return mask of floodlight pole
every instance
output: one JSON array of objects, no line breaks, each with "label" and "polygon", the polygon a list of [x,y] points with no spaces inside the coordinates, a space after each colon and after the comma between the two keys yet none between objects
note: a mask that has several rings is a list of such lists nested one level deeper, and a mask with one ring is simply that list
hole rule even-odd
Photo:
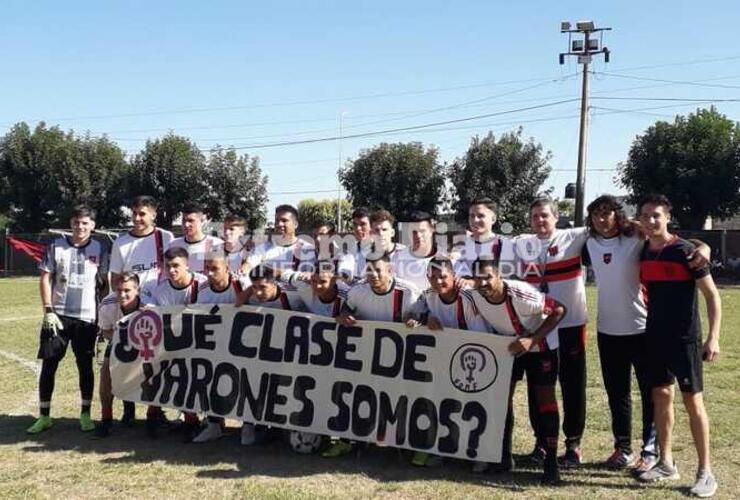
[{"label": "floodlight pole", "polygon": [[571,40],[570,33],[578,33],[584,35],[582,50],[574,49],[574,45],[568,48],[568,52],[559,54],[560,64],[564,64],[565,56],[578,56],[578,62],[583,65],[580,118],[576,190],[574,226],[579,227],[584,226],[585,185],[587,154],[589,97],[590,86],[589,69],[593,54],[604,54],[605,62],[609,62],[610,51],[607,47],[590,48],[591,35],[597,32],[612,30],[609,28],[596,28],[591,21],[576,22],[576,29],[570,29],[570,23],[565,22],[561,24],[561,33],[569,33],[569,44]]}]

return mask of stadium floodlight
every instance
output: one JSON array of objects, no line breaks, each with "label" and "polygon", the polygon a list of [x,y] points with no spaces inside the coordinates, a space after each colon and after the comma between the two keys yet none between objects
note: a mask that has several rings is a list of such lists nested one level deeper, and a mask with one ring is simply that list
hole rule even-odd
[{"label": "stadium floodlight", "polygon": [[606,64],[610,62],[610,52],[608,48],[604,46],[603,51]]},{"label": "stadium floodlight", "polygon": [[567,21],[562,21],[561,24],[561,32],[565,32],[570,30],[571,28],[571,23]]},{"label": "stadium floodlight", "polygon": [[588,20],[586,21],[579,21],[576,23],[576,27],[578,31],[593,31],[595,30],[595,26],[593,22],[593,21]]},{"label": "stadium floodlight", "polygon": [[571,43],[571,51],[574,52],[583,52],[584,50],[584,41],[582,40],[573,40]]},{"label": "stadium floodlight", "polygon": [[597,51],[599,47],[599,40],[597,39],[589,39],[586,47],[588,51]]}]

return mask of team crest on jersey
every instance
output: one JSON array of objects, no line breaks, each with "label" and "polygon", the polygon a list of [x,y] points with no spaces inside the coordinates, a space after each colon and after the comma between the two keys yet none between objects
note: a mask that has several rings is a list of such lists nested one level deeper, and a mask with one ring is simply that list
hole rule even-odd
[{"label": "team crest on jersey", "polygon": [[605,264],[609,264],[612,260],[612,254],[610,253],[607,253],[603,254],[603,261]]},{"label": "team crest on jersey", "polygon": [[483,391],[492,385],[498,376],[498,365],[494,353],[488,348],[480,344],[471,343],[460,346],[451,357],[450,364],[450,379],[453,386],[464,393],[477,393]]},{"label": "team crest on jersey", "polygon": [[548,254],[551,256],[555,256],[557,255],[559,250],[557,245],[553,246],[550,246],[548,249]]},{"label": "team crest on jersey", "polygon": [[89,256],[88,255],[88,259],[93,265],[97,265],[97,256],[93,255]]}]

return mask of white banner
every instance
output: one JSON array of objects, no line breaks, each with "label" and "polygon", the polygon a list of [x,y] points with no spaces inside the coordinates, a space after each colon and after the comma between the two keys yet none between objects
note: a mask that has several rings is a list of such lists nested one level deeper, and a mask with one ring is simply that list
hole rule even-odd
[{"label": "white banner", "polygon": [[113,342],[110,362],[114,395],[122,399],[251,422],[463,458],[495,462],[500,458],[513,358],[506,350],[511,338],[482,333],[448,329],[435,333],[423,328],[410,329],[399,323],[363,321],[352,327],[339,326],[333,319],[309,314],[247,306],[201,305],[145,309],[123,318]]}]

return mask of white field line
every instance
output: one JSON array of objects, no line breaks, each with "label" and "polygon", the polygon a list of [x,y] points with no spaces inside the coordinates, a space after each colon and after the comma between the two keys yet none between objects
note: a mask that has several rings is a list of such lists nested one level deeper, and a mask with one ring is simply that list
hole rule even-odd
[{"label": "white field line", "polygon": [[[27,359],[8,351],[0,350],[0,356],[15,362],[34,373],[38,382],[38,378],[40,374],[40,367],[39,363]],[[9,413],[11,416],[26,415],[38,405],[38,391],[35,389],[28,397],[26,402]]]},{"label": "white field line", "polygon": [[34,316],[26,316],[6,317],[0,318],[0,322],[11,322],[29,320],[36,319],[41,321],[42,317],[37,315],[32,315]]}]

